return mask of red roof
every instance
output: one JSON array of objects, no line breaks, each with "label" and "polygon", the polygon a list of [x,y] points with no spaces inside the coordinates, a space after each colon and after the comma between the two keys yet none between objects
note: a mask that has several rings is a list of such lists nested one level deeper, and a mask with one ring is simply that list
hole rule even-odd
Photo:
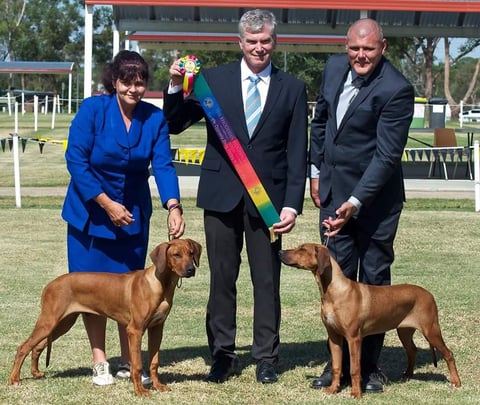
[{"label": "red roof", "polygon": [[137,0],[85,0],[86,5],[112,5],[125,6],[129,5],[140,6],[186,6],[229,7],[260,8],[274,9],[283,8],[314,9],[336,9],[359,10],[382,10],[427,11],[480,12],[480,1],[458,0],[428,0],[424,1],[404,0],[372,0],[366,1],[336,0],[332,1],[318,0],[298,0],[294,1],[280,0],[269,0],[265,1],[251,0],[242,1],[220,0],[212,0],[208,1],[196,0],[183,0],[180,2],[177,0],[151,0],[147,1]]},{"label": "red roof", "polygon": [[74,62],[49,62],[27,61],[13,61],[11,62],[0,62],[0,73],[17,73],[60,74],[67,74],[71,73],[74,67]]}]

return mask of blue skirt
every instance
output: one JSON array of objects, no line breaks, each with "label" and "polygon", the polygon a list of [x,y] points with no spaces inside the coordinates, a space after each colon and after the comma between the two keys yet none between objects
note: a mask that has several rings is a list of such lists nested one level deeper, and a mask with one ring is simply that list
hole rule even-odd
[{"label": "blue skirt", "polygon": [[113,240],[90,236],[87,232],[82,232],[68,224],[67,231],[67,252],[69,272],[97,272],[124,273],[133,270],[137,270],[144,269],[146,258],[148,242],[148,225],[146,232],[142,232],[131,236]]}]

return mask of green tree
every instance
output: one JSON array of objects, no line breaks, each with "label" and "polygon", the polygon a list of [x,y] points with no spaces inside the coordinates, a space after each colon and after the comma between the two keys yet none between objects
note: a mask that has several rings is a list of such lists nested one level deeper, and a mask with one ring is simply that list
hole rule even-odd
[{"label": "green tree", "polygon": [[55,7],[52,7],[51,1],[45,0],[28,1],[22,25],[21,35],[15,47],[15,51],[17,56],[17,60],[34,61],[73,61],[78,62],[83,46],[82,36],[83,18],[79,11],[78,5],[67,0],[56,1]]},{"label": "green tree", "polygon": [[[173,60],[184,55],[194,54],[201,62],[203,69],[238,60],[242,57],[241,51],[218,51],[212,50],[208,51],[190,50],[184,49],[180,54],[178,50],[166,51],[155,51],[150,49],[142,53],[148,62],[154,72],[155,80],[155,84],[151,83],[149,88],[153,89],[155,85],[162,90],[168,84],[169,78],[169,67]],[[272,61],[277,67],[286,71],[300,79],[306,81],[309,101],[314,101],[317,97],[321,81],[321,76],[325,60],[328,58],[329,54],[312,53],[282,52],[278,51],[273,54]]]},{"label": "green tree", "polygon": [[[436,97],[446,98],[454,117],[458,116],[460,99],[465,103],[475,104],[479,96],[476,85],[480,71],[480,61],[467,56],[480,45],[480,39],[469,39],[459,46],[457,54],[454,58],[450,53],[451,39],[436,37],[415,37],[413,38],[399,38],[391,41],[394,55],[400,62],[402,72],[407,76],[414,86],[417,95],[427,98]],[[438,45],[443,40],[445,53],[442,62],[436,59],[434,55]]]},{"label": "green tree", "polygon": [[[480,60],[478,60],[473,64],[469,65],[463,61],[464,57],[477,47],[480,43],[480,39],[470,39],[460,47],[460,53],[455,57],[451,57],[450,46],[451,44],[448,38],[444,38],[445,59],[444,70],[444,92],[451,109],[453,117],[458,117],[460,100],[464,103],[468,103],[470,101],[475,104],[477,95],[476,86],[480,70]],[[451,87],[452,69],[450,69],[458,64],[464,67],[471,67],[469,74],[467,76],[467,69],[462,69],[462,74],[460,75],[458,69],[456,76],[461,76],[465,84],[468,84],[462,89],[457,87],[456,90],[456,97],[455,97]]]},{"label": "green tree", "polygon": [[[93,49],[93,65],[98,68],[98,70],[102,69],[105,64],[112,59],[113,39],[113,17],[111,7],[95,7],[93,17],[93,39],[92,43]],[[82,42],[81,52],[82,50],[81,59],[83,61],[83,51],[84,47]],[[84,24],[83,17],[82,18],[82,28]]]},{"label": "green tree", "polygon": [[389,57],[393,55],[393,60],[397,63],[394,63],[410,81],[415,89],[415,94],[420,97],[430,98],[434,95],[433,90],[436,76],[434,68],[435,64],[435,52],[440,38],[420,37],[415,37],[411,38],[397,38],[388,40],[389,48]]},{"label": "green tree", "polygon": [[[462,100],[466,104],[477,105],[480,101],[480,89],[476,84],[478,80],[479,59],[471,57],[464,57],[450,67],[450,73],[449,86],[453,99],[458,100]],[[473,85],[472,84],[472,79],[475,78]]]},{"label": "green tree", "polygon": [[321,83],[322,75],[325,63],[330,54],[322,53],[307,53],[289,52],[285,55],[278,51],[273,57],[273,61],[277,67],[283,69],[294,76],[302,80],[306,83],[308,96],[308,101],[315,101],[318,95]]},{"label": "green tree", "polygon": [[0,48],[3,61],[8,60],[15,60],[13,45],[14,38],[23,18],[26,6],[26,1],[14,0],[0,0]]},{"label": "green tree", "polygon": [[[57,0],[52,8],[52,0],[32,0],[28,1],[10,0],[0,0],[0,8],[3,17],[0,21],[0,46],[4,59],[22,61],[63,61],[75,63],[78,70],[78,78],[83,79],[82,71],[84,56],[84,15],[83,2],[74,2],[70,0]],[[95,70],[98,66],[102,66],[112,57],[112,25],[113,19],[111,7],[95,7],[94,12],[93,58]],[[23,89],[46,90],[60,93],[65,77],[57,75],[13,75],[9,86]],[[2,77],[0,84],[3,88],[5,83]]]}]

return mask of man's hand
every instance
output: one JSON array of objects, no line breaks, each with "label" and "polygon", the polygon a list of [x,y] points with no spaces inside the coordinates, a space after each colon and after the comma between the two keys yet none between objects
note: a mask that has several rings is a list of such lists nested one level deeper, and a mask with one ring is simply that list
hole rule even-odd
[{"label": "man's hand", "polygon": [[287,209],[282,209],[281,213],[280,214],[280,222],[273,224],[273,229],[276,235],[277,234],[283,234],[287,233],[291,231],[295,225],[296,217],[295,213]]},{"label": "man's hand", "polygon": [[342,204],[336,211],[336,219],[330,217],[322,222],[322,225],[326,230],[323,235],[329,238],[333,237],[339,233],[342,228],[350,219],[357,209],[353,204],[347,201]]},{"label": "man's hand", "polygon": [[175,86],[183,84],[184,76],[184,75],[181,71],[179,64],[180,59],[178,59],[174,61],[170,67],[169,71],[171,82],[171,86]]}]

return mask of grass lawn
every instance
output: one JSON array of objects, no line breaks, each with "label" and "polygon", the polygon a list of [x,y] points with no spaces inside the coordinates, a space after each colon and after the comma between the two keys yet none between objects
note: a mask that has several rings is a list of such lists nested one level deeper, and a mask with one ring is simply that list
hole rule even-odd
[{"label": "grass lawn", "polygon": [[[22,370],[23,385],[15,388],[0,385],[0,404],[155,403],[189,404],[193,403],[284,404],[342,403],[348,401],[348,389],[333,397],[309,388],[310,380],[320,372],[327,358],[325,330],[319,316],[319,292],[310,272],[284,267],[282,275],[282,308],[280,382],[271,386],[263,386],[255,383],[255,368],[250,357],[252,304],[252,291],[245,256],[238,283],[238,352],[244,369],[241,376],[221,385],[203,383],[202,379],[209,369],[209,359],[204,326],[204,316],[208,293],[208,266],[204,253],[196,277],[183,281],[175,296],[175,304],[168,319],[160,351],[161,357],[160,378],[171,386],[172,391],[168,393],[153,392],[149,399],[139,399],[134,396],[131,384],[120,382],[111,387],[94,387],[91,382],[89,345],[82,323],[78,322],[69,333],[54,343],[51,363],[45,380],[31,380],[28,358]],[[439,360],[438,369],[433,367],[426,341],[417,332],[415,340],[419,348],[415,378],[408,382],[400,380],[406,359],[395,331],[388,333],[381,359],[382,367],[391,381],[384,394],[365,396],[365,402],[376,404],[407,403],[450,404],[475,403],[480,394],[476,367],[478,360],[476,348],[480,345],[478,282],[480,275],[480,253],[477,248],[480,235],[478,214],[468,211],[427,211],[405,209],[396,242],[396,260],[392,270],[394,283],[416,283],[428,289],[436,296],[444,339],[455,355],[463,386],[459,389],[449,389],[446,383],[447,369],[443,360]],[[31,332],[38,313],[41,290],[47,282],[66,271],[65,242],[65,225],[60,218],[61,198],[29,198],[24,209],[0,207],[0,221],[2,254],[0,258],[0,322],[3,332],[0,338],[0,379],[6,383],[16,348]],[[318,241],[316,209],[307,201],[305,210],[293,232],[284,238],[284,248],[293,247],[305,241]],[[201,215],[191,198],[184,201],[187,226],[186,236],[204,244]],[[152,223],[151,247],[166,240],[166,216],[157,203]],[[107,347],[113,370],[117,366],[119,350],[114,323],[109,322]]]},{"label": "grass lawn", "polygon": [[[50,280],[66,272],[65,236],[67,227],[60,217],[62,197],[23,197],[21,209],[15,208],[13,197],[0,197],[0,320],[0,382],[0,404],[177,404],[288,404],[351,403],[348,388],[333,397],[309,388],[312,378],[320,373],[327,359],[326,333],[319,314],[320,296],[313,277],[309,272],[286,267],[282,271],[282,313],[279,382],[267,387],[255,382],[255,367],[249,354],[252,337],[252,292],[247,260],[244,255],[238,283],[238,323],[237,346],[243,369],[242,375],[220,385],[202,382],[210,367],[204,321],[209,286],[206,253],[202,255],[196,277],[185,280],[175,293],[174,306],[166,323],[163,342],[160,349],[160,379],[172,388],[168,393],[152,392],[149,398],[134,397],[132,383],[122,382],[106,387],[94,387],[91,382],[91,355],[85,331],[80,321],[53,345],[51,363],[43,381],[30,378],[28,357],[22,370],[23,385],[9,388],[6,384],[17,346],[31,333],[38,314],[41,291]],[[463,386],[459,390],[447,387],[448,370],[444,361],[439,359],[438,368],[433,367],[427,343],[419,333],[414,336],[418,349],[416,373],[408,383],[401,380],[406,358],[395,331],[388,332],[380,364],[391,381],[383,394],[365,396],[360,402],[372,404],[479,404],[480,388],[477,375],[480,316],[479,281],[480,277],[480,215],[472,211],[472,200],[441,200],[419,199],[408,201],[402,217],[396,241],[396,259],[392,269],[393,283],[414,283],[429,289],[436,296],[443,335],[447,346],[453,351]],[[21,156],[22,186],[65,186],[68,180],[61,145],[47,143],[41,155],[36,142],[30,141]],[[318,212],[308,200],[294,230],[284,238],[283,247],[290,248],[307,241],[318,241]],[[186,237],[195,239],[205,247],[201,210],[196,208],[194,199],[185,199]],[[151,248],[167,239],[166,215],[156,200],[151,229]],[[107,337],[108,354],[114,373],[118,364],[119,349],[115,323],[109,321]],[[11,155],[8,149],[0,154],[0,187],[13,185]],[[172,138],[172,143],[186,140],[181,146],[196,147],[203,131],[194,127],[191,133]],[[53,136],[61,140],[68,131],[65,127]],[[0,127],[5,127],[2,114]],[[44,355],[40,367],[44,369]]]}]

